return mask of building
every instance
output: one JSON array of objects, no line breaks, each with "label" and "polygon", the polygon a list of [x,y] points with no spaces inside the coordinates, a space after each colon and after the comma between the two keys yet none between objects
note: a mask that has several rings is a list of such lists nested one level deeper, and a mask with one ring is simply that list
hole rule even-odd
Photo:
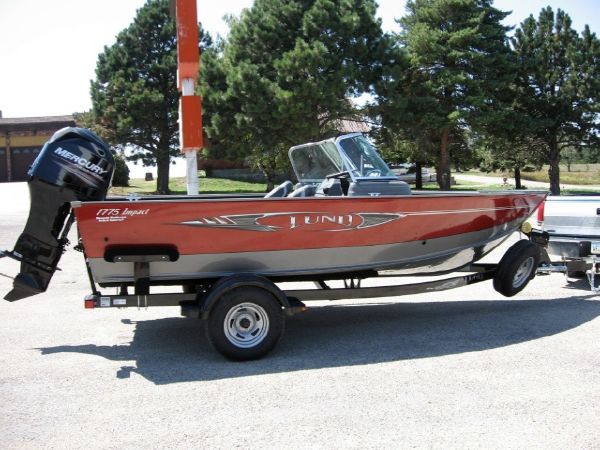
[{"label": "building", "polygon": [[26,181],[28,169],[39,153],[44,144],[57,130],[69,126],[75,126],[75,121],[72,115],[60,116],[16,118],[3,118],[0,110],[0,182],[21,181]]},{"label": "building", "polygon": [[370,124],[364,121],[358,120],[344,119],[337,122],[336,125],[337,130],[340,134],[355,133],[368,133],[372,131],[372,128]]}]

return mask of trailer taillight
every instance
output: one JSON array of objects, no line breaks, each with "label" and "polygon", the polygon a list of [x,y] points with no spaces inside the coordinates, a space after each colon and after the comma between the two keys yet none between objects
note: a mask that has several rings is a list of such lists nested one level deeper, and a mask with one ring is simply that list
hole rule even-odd
[{"label": "trailer taillight", "polygon": [[86,309],[94,309],[96,305],[95,299],[93,298],[85,298],[84,303],[85,310]]},{"label": "trailer taillight", "polygon": [[538,226],[541,226],[543,224],[544,218],[545,202],[542,202],[538,208],[537,213],[537,222]]}]

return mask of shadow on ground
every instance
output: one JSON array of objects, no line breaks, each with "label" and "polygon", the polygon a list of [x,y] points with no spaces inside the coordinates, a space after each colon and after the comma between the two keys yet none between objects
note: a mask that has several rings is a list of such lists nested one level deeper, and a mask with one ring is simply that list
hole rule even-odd
[{"label": "shadow on ground", "polygon": [[191,319],[172,318],[134,322],[123,320],[135,328],[133,341],[126,345],[106,346],[86,345],[39,348],[43,355],[66,352],[72,352],[96,355],[114,361],[136,361],[136,366],[123,366],[115,376],[126,379],[132,371],[157,384],[163,384],[220,379],[333,367],[359,365],[456,354],[492,349],[529,341],[567,331],[594,319],[600,315],[600,302],[586,300],[586,296],[566,299],[444,302],[383,304],[363,304],[355,306],[328,306],[316,308],[287,320],[285,336],[273,353],[259,361],[236,363],[228,361],[211,349],[204,335],[204,322]]}]

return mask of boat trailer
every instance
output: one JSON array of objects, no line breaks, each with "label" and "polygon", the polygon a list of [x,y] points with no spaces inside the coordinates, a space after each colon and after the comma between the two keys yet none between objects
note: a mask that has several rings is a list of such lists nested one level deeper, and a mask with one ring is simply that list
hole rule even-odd
[{"label": "boat trailer", "polygon": [[[491,280],[496,291],[508,297],[513,296],[522,290],[535,275],[540,259],[544,257],[544,250],[531,235],[529,240],[524,239],[511,246],[498,264],[473,263],[456,272],[439,275],[436,279],[416,283],[375,286],[363,286],[365,280],[388,280],[399,277],[398,273],[389,270],[275,279],[255,274],[235,274],[216,279],[178,282],[184,292],[152,293],[149,275],[152,262],[168,261],[169,256],[158,249],[151,255],[117,255],[118,260],[135,263],[135,279],[133,284],[117,286],[118,293],[112,295],[99,292],[88,267],[88,272],[92,293],[84,298],[84,308],[145,308],[157,306],[180,306],[182,316],[206,320],[206,335],[212,347],[231,360],[250,360],[260,358],[273,349],[283,334],[285,317],[307,310],[306,302],[392,297],[442,291]],[[287,289],[279,284],[300,281],[312,281],[316,287],[308,289]],[[331,287],[331,280],[344,282],[343,288]]]},{"label": "boat trailer", "polygon": [[[185,255],[198,254],[198,268],[205,254],[225,254],[230,248],[221,247],[211,252],[188,249],[184,252],[172,241],[162,243],[153,235],[141,241],[126,233],[114,242],[105,232],[95,236],[103,251],[94,253],[83,245],[84,220],[77,216],[77,227],[81,237],[75,248],[83,253],[92,293],[85,298],[85,308],[180,306],[184,316],[206,319],[206,335],[214,348],[230,359],[245,360],[260,358],[273,349],[283,334],[285,317],[304,310],[308,301],[389,297],[447,290],[492,279],[494,289],[508,298],[520,292],[535,275],[540,261],[548,261],[543,248],[548,236],[523,230],[529,238],[518,241],[507,251],[498,264],[488,265],[474,262],[485,254],[482,240],[490,239],[495,247],[512,232],[508,222],[495,222],[476,208],[474,220],[483,222],[469,232],[481,233],[477,246],[470,241],[457,243],[458,248],[441,247],[436,251],[427,251],[419,262],[422,275],[441,276],[434,281],[390,286],[363,287],[362,281],[389,278],[400,274],[379,269],[385,268],[408,268],[392,259],[380,259],[366,266],[350,264],[346,267],[368,267],[368,270],[324,266],[308,267],[291,266],[275,275],[256,264],[247,269],[250,273],[241,273],[235,264],[214,272],[195,268],[182,272],[175,269]],[[124,213],[130,208],[108,208],[106,197],[113,173],[114,159],[108,146],[88,129],[67,128],[57,131],[43,148],[28,173],[31,206],[27,222],[12,251],[0,252],[0,257],[10,257],[21,262],[20,272],[14,279],[13,288],[4,298],[9,301],[16,301],[45,291],[69,242],[67,236],[79,210],[81,214],[86,204],[101,207],[90,211],[92,225],[110,223],[114,226],[133,217]],[[329,237],[331,231],[365,229],[399,220],[401,214],[370,209],[363,213],[351,213],[357,202],[379,204],[388,197],[395,199],[410,198],[412,203],[425,200],[425,196],[407,196],[406,187],[394,177],[377,184],[377,190],[369,194],[374,182],[370,176],[390,171],[374,149],[356,133],[339,138],[335,148],[351,167],[356,164],[364,170],[364,156],[370,157],[373,169],[351,185],[348,171],[326,175],[322,189],[327,194],[337,186],[341,191],[322,200],[329,204],[334,198],[345,205],[344,214],[352,219],[351,227],[328,216],[327,229],[322,229],[323,222],[315,221],[314,225]],[[290,214],[273,208],[280,200],[267,198],[261,202],[271,213],[250,214],[243,210],[236,223],[223,214],[175,224],[198,227],[272,231],[282,225],[276,219]],[[92,259],[108,265],[115,263],[126,269],[126,276],[106,281],[94,276]],[[492,210],[515,222],[521,209],[529,212],[530,206],[510,203],[500,207],[492,202],[482,211]],[[460,250],[469,253],[471,262],[436,265],[436,261],[452,258]],[[317,285],[314,289],[286,289],[281,282],[311,281]],[[345,138],[349,151],[363,148],[360,161],[353,164],[340,144]],[[179,286],[180,292],[157,293],[153,291],[155,286]],[[443,236],[465,233],[460,222],[457,228],[444,229]],[[149,220],[147,207],[134,209],[147,224]],[[292,148],[301,155],[312,148],[312,143]],[[359,241],[360,247],[365,249],[379,245],[377,241]],[[332,288],[329,283],[334,280],[345,280],[345,288]],[[314,200],[297,198],[288,202],[312,205]],[[102,293],[99,288],[118,288],[115,296]],[[327,238],[321,237],[320,243],[312,243],[315,248],[327,247]],[[342,180],[348,191],[356,193],[355,199],[343,194]],[[203,199],[201,205],[219,204],[220,200]],[[539,194],[528,201],[539,202],[545,195]],[[273,251],[265,239],[264,253]],[[256,221],[265,217],[274,218],[271,222]],[[349,242],[342,241],[336,247],[345,248]],[[305,243],[296,236],[298,248]],[[295,247],[289,246],[277,250],[283,252]],[[152,277],[162,269],[163,277]],[[431,211],[425,210],[418,213],[429,216]],[[425,239],[418,244],[423,247],[429,242]],[[305,213],[308,226],[311,213]],[[461,196],[450,196],[453,202]],[[433,196],[438,201],[447,197]]]}]

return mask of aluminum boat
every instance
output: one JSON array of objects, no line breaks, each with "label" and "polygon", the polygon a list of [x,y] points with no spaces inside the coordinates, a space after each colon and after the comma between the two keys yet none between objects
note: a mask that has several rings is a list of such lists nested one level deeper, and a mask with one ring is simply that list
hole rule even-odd
[{"label": "aluminum boat", "polygon": [[338,274],[349,277],[369,271],[395,269],[400,274],[436,274],[454,271],[479,260],[519,228],[545,198],[546,192],[518,191],[494,192],[417,192],[398,179],[381,158],[372,144],[362,134],[351,134],[291,148],[289,153],[298,183],[286,182],[265,195],[218,195],[106,198],[114,165],[109,148],[89,130],[69,128],[56,133],[43,149],[29,172],[31,207],[29,220],[13,251],[4,254],[21,260],[21,273],[15,278],[14,289],[4,298],[14,300],[45,291],[68,241],[66,237],[71,223],[75,220],[80,238],[76,248],[83,250],[91,277],[99,286],[133,286],[143,278],[147,284],[171,284],[192,285],[240,273],[260,275],[275,280],[300,278],[315,279],[324,274]]}]

